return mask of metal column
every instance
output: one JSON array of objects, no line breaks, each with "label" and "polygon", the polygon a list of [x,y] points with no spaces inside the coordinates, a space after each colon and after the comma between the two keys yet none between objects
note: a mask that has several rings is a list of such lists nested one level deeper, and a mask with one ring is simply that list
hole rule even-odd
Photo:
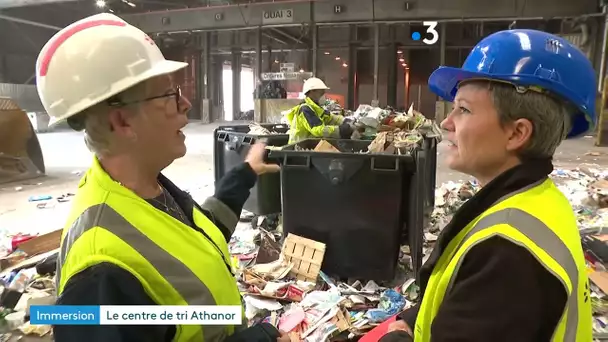
[{"label": "metal column", "polygon": [[200,102],[200,116],[202,123],[211,123],[213,118],[212,107],[210,97],[211,93],[209,83],[210,85],[210,76],[212,72],[211,65],[210,32],[205,32],[201,34],[201,54],[199,72],[200,78],[199,85],[201,89],[199,90],[201,97],[199,98]]},{"label": "metal column", "polygon": [[233,49],[232,54],[231,64],[232,70],[232,108],[233,114],[232,119],[235,120],[240,117],[240,112],[241,96],[240,92],[241,88],[241,52],[237,49]]},{"label": "metal column", "polygon": [[203,38],[202,33],[198,33],[194,38],[196,45],[196,49],[193,55],[193,60],[194,62],[192,66],[194,69],[194,98],[192,102],[193,107],[191,111],[195,113],[195,119],[203,119],[203,109],[202,102],[203,104],[204,82],[204,67],[203,60],[204,58],[203,53],[204,49]]},{"label": "metal column", "polygon": [[374,24],[374,65],[373,88],[373,97],[372,101],[378,102],[378,84],[379,78],[378,80],[379,74],[379,41],[380,29],[379,24]]},{"label": "metal column", "polygon": [[6,61],[6,57],[4,54],[0,54],[0,83],[10,83],[8,80],[7,74]]},{"label": "metal column", "polygon": [[602,42],[602,46],[600,63],[600,67],[598,83],[598,92],[603,92],[604,88],[604,79],[606,76],[606,63],[608,44],[608,15],[607,6],[603,6],[604,20],[604,26]]},{"label": "metal column", "polygon": [[209,83],[210,85],[209,79],[212,72],[211,63],[211,45],[210,38],[211,32],[204,32],[203,35],[203,49],[202,54],[203,68],[203,99],[210,99],[211,93]]},{"label": "metal column", "polygon": [[273,61],[272,54],[272,49],[270,45],[268,47],[267,53],[268,51],[268,65],[267,72],[272,72],[272,68],[274,60]]},{"label": "metal column", "polygon": [[312,22],[312,72],[315,77],[317,73],[318,45],[318,28],[316,24]]},{"label": "metal column", "polygon": [[262,33],[262,28],[258,27],[256,31],[257,35],[256,46],[256,61],[255,76],[255,80],[256,86],[260,81],[261,83],[262,63],[262,42],[263,38]]},{"label": "metal column", "polygon": [[357,51],[355,43],[354,43],[357,39],[357,27],[351,24],[349,28],[350,32],[349,36],[350,38],[348,56],[348,73],[347,94],[347,98],[346,102],[347,108],[356,108],[357,97],[358,93],[357,65]]},{"label": "metal column", "polygon": [[211,73],[212,78],[208,81],[211,88],[211,95],[213,99],[212,103],[212,111],[214,115],[212,117],[212,122],[218,120],[225,120],[224,105],[223,76],[223,56],[212,56],[211,62],[212,74]]},{"label": "metal column", "polygon": [[398,51],[397,46],[395,42],[395,28],[391,25],[389,28],[389,38],[391,42],[388,49],[388,57],[387,64],[388,62],[387,85],[387,105],[392,107],[396,107],[397,103],[397,72],[398,74],[397,67],[398,58],[397,51]]},{"label": "metal column", "polygon": [[446,31],[446,27],[447,23],[440,23],[440,66],[444,66],[446,62],[446,36],[447,38]]}]

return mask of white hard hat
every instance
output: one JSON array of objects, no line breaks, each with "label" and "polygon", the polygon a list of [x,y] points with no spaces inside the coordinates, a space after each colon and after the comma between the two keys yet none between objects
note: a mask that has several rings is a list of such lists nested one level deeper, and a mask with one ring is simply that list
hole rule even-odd
[{"label": "white hard hat", "polygon": [[186,67],[187,63],[166,60],[154,42],[147,34],[114,15],[104,13],[91,16],[76,22],[56,33],[43,47],[36,62],[37,89],[42,103],[50,117],[50,125],[54,125],[135,85],[153,77],[172,73]]},{"label": "white hard hat", "polygon": [[326,85],[323,81],[318,78],[313,77],[308,79],[307,79],[304,83],[302,92],[305,94],[309,92],[311,90],[329,90],[330,88],[326,86]]}]

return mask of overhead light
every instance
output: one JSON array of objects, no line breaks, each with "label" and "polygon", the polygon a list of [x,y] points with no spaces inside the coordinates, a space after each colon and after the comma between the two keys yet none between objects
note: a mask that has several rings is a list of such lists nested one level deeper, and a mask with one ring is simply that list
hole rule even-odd
[{"label": "overhead light", "polygon": [[348,64],[347,63],[343,63],[342,66],[344,67],[348,67]]},{"label": "overhead light", "polygon": [[400,62],[404,62],[405,61],[404,58],[400,58],[399,61]]},{"label": "overhead light", "polygon": [[300,72],[303,73],[304,71],[304,69],[300,69]]},{"label": "overhead light", "polygon": [[103,0],[97,0],[96,2],[96,6],[100,8],[104,8],[106,6],[106,2]]},{"label": "overhead light", "polygon": [[405,63],[403,63],[402,66],[405,67],[408,65]]},{"label": "overhead light", "polygon": [[398,54],[402,54],[403,52],[400,50],[397,51]]},{"label": "overhead light", "polygon": [[340,60],[340,57],[338,56],[334,58],[336,59],[334,60]]},{"label": "overhead light", "polygon": [[328,51],[324,52],[325,55],[330,55],[330,52],[326,52]]},{"label": "overhead light", "polygon": [[129,1],[125,0],[120,0],[124,3],[130,6],[130,7],[134,7],[133,8],[137,6],[133,3]]}]

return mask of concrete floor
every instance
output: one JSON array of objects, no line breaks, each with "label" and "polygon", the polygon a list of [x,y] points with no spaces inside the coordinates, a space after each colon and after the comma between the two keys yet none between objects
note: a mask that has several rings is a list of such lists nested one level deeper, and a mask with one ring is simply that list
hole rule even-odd
[{"label": "concrete floor", "polygon": [[[70,206],[70,202],[62,203],[51,201],[56,206],[39,210],[34,203],[28,202],[28,198],[33,195],[51,195],[55,197],[70,192],[76,192],[79,178],[91,162],[91,156],[83,142],[82,133],[69,131],[38,134],[43,151],[47,172],[46,176],[24,182],[5,184],[0,184],[0,237],[3,230],[13,233],[19,232],[35,234],[62,228]],[[185,130],[188,153],[182,158],[177,160],[165,170],[165,174],[183,189],[190,191],[194,198],[199,201],[212,194],[213,188],[213,141],[213,131],[219,124],[204,125],[199,123],[191,123]],[[555,159],[556,168],[573,168],[582,163],[590,163],[608,167],[608,148],[598,148],[594,146],[594,139],[589,136],[575,140],[566,141],[560,147]],[[438,151],[437,185],[450,180],[455,181],[467,179],[468,176],[447,169],[441,159],[446,146],[440,143]],[[593,156],[588,153],[595,152]]]}]

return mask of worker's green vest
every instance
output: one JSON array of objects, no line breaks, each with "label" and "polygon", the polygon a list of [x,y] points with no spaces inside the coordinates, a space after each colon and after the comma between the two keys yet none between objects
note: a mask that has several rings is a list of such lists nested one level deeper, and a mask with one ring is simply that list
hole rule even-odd
[{"label": "worker's green vest", "polygon": [[417,318],[414,333],[416,342],[427,342],[432,341],[431,326],[446,294],[450,291],[460,266],[467,252],[476,245],[494,236],[499,236],[527,249],[550,272],[562,282],[568,298],[562,317],[555,329],[552,342],[587,342],[592,340],[592,315],[586,266],[575,216],[568,201],[551,180],[547,179],[511,195],[497,203],[474,220],[451,241],[439,259],[428,282]]},{"label": "worker's green vest", "polygon": [[[159,305],[242,305],[235,279],[227,265],[231,264],[226,240],[221,232],[206,216],[195,208],[193,214],[194,223],[206,232],[215,244],[211,243],[204,235],[154,207],[128,189],[111,179],[95,158],[94,164],[82,179],[62,238],[61,251],[58,261],[58,294],[62,293],[71,277],[89,267],[104,262],[115,264],[134,275],[141,283],[149,296]],[[173,341],[221,341],[234,332],[236,326],[217,326],[179,325]]]},{"label": "worker's green vest", "polygon": [[[338,126],[343,123],[344,119],[342,116],[330,114],[308,97],[306,97],[304,102],[292,108],[286,115],[290,127],[288,144],[293,144],[306,139],[315,138],[331,138],[336,139],[340,138],[340,132]],[[301,114],[303,106],[308,106],[313,110],[322,123],[322,125],[311,128],[305,116]]]}]

